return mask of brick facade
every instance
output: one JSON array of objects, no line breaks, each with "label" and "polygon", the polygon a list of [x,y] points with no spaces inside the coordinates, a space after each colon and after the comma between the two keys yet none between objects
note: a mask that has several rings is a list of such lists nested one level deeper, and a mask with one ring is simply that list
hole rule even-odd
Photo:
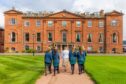
[{"label": "brick facade", "polygon": [[[39,52],[42,52],[46,50],[46,47],[50,45],[55,42],[57,46],[61,51],[65,45],[66,46],[70,47],[76,45],[84,45],[87,50],[91,52],[103,52],[110,53],[114,52],[118,53],[122,53],[122,40],[123,22],[123,14],[120,12],[114,10],[114,11],[108,13],[104,13],[104,11],[102,10],[96,14],[94,13],[88,14],[90,13],[73,13],[65,10],[55,13],[50,12],[49,14],[48,12],[42,13],[30,13],[32,12],[25,13],[12,9],[13,10],[6,11],[4,12],[5,18],[5,40],[4,45],[5,43],[5,49],[7,49],[10,51],[14,51],[21,52],[25,50],[27,45],[28,47],[32,49],[36,49],[38,45],[40,48]],[[13,31],[15,34],[16,41],[15,42],[11,42],[11,35]],[[37,33],[41,33],[41,41],[37,42]],[[28,33],[29,33],[29,41],[25,41],[25,34]],[[10,21],[13,17],[16,21],[14,25],[10,24]],[[49,33],[53,34],[52,35],[52,41],[48,41]],[[65,34],[63,38],[63,32],[67,33],[66,34],[66,42],[63,42],[63,39],[65,39]],[[49,26],[48,21],[53,21],[52,26]],[[79,34],[78,37],[80,42],[76,42],[77,34]],[[103,38],[103,42],[99,42],[99,38],[101,37]],[[27,23],[29,24],[25,23],[30,26],[25,27],[24,22],[29,22]],[[102,27],[99,26],[99,22],[103,22],[100,24],[104,23]],[[36,26],[36,22],[39,21],[40,21],[39,26]],[[66,26],[63,26],[62,24],[64,20],[66,24]],[[81,22],[80,23],[79,28],[77,25],[77,21]],[[102,33],[103,35],[103,37],[99,35]],[[111,25],[113,20],[113,26]],[[87,26],[91,24],[91,26],[92,27]],[[113,43],[113,39],[114,37],[114,41]],[[91,41],[91,42],[88,41],[92,40]],[[115,32],[115,37],[114,35]],[[91,39],[88,38],[90,37]]]}]

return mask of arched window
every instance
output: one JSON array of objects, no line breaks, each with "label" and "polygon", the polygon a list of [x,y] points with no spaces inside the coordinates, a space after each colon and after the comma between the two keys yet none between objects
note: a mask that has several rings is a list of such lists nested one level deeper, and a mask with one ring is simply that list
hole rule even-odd
[{"label": "arched window", "polygon": [[11,35],[11,42],[15,42],[16,40],[16,36],[15,32],[12,32]]},{"label": "arched window", "polygon": [[81,41],[81,37],[80,33],[76,33],[76,42],[80,42]]},{"label": "arched window", "polygon": [[117,42],[118,37],[116,33],[113,33],[112,36],[112,42],[115,43]]},{"label": "arched window", "polygon": [[88,42],[92,42],[92,34],[88,34]]}]

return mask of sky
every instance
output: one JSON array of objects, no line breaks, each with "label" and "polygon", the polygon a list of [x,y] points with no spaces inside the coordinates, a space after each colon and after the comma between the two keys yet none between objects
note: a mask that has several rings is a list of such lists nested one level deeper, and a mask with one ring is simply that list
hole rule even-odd
[{"label": "sky", "polygon": [[69,11],[75,11],[88,12],[86,11],[91,12],[97,12],[101,10],[102,9],[106,11],[104,12],[108,12],[114,10],[121,11],[125,14],[124,15],[123,21],[124,19],[123,28],[123,39],[126,40],[126,14],[125,16],[126,12],[126,0],[0,0],[0,27],[1,25],[4,29],[4,16],[3,12],[8,10],[12,8],[13,6],[18,10],[20,10],[24,12],[29,11],[35,11],[33,12],[42,11],[60,11],[64,9],[68,10]]}]

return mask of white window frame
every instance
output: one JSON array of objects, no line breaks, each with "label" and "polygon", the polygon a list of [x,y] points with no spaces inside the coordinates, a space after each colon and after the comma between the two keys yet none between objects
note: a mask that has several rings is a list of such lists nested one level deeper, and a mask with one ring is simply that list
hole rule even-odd
[{"label": "white window frame", "polygon": [[76,21],[76,27],[81,27],[81,21]]},{"label": "white window frame", "polygon": [[51,21],[48,21],[48,27],[52,27],[53,25],[53,21],[49,20]]},{"label": "white window frame", "polygon": [[92,20],[88,20],[88,26],[89,28],[92,27],[93,23]]},{"label": "white window frame", "polygon": [[30,26],[30,21],[24,21],[24,26],[26,27]]}]

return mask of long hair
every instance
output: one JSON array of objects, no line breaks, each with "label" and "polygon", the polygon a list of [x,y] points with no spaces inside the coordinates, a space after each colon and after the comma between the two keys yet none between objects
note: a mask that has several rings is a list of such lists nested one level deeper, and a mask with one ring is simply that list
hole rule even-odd
[{"label": "long hair", "polygon": [[57,51],[57,47],[55,47],[54,50],[54,55],[56,55]]},{"label": "long hair", "polygon": [[82,54],[84,50],[83,46],[79,46],[79,50],[80,54]]}]

